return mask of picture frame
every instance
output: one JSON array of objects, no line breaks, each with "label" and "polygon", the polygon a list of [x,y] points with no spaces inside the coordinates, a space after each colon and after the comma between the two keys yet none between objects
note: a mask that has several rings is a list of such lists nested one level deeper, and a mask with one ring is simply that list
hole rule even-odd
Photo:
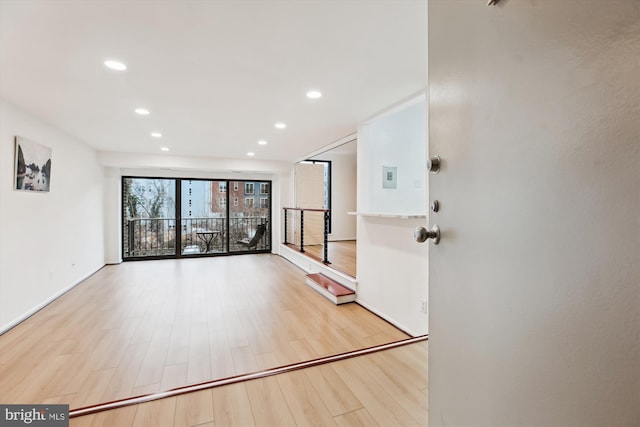
[{"label": "picture frame", "polygon": [[50,192],[52,148],[43,145],[18,136],[15,136],[14,189],[17,191],[42,192]]}]

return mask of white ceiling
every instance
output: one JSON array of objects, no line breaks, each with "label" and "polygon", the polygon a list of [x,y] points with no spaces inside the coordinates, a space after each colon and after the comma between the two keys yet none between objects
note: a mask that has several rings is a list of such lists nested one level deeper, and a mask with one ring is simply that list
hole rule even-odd
[{"label": "white ceiling", "polygon": [[[43,120],[71,134],[99,150],[158,154],[161,146],[170,147],[170,154],[215,157],[246,158],[247,151],[254,151],[257,159],[293,160],[356,131],[358,122],[426,88],[426,0],[398,0],[248,1],[202,0],[196,1],[0,0],[0,96]],[[103,67],[104,59],[116,58],[128,64],[128,71],[116,72]],[[320,89],[324,96],[317,101],[305,98],[308,89]],[[139,106],[151,110],[150,116],[140,117],[132,111]],[[273,128],[279,120],[289,125],[284,131]],[[163,132],[160,140],[149,137],[152,131]],[[259,147],[257,140],[266,139],[270,144]]]}]

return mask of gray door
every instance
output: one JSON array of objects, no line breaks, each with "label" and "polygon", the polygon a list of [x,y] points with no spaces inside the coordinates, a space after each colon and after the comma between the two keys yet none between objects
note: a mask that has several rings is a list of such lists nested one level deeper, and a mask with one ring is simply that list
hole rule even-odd
[{"label": "gray door", "polygon": [[635,0],[501,1],[494,7],[481,0],[430,0],[429,5],[429,152],[442,158],[442,170],[429,178],[430,198],[440,200],[440,212],[430,213],[429,222],[443,229],[440,244],[430,248],[430,355],[429,426],[640,426],[640,112],[639,107],[640,3]]}]

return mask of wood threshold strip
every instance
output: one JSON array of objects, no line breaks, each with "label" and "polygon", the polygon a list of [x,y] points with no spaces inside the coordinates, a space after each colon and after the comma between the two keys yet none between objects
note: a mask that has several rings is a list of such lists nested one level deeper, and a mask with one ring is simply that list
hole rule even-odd
[{"label": "wood threshold strip", "polygon": [[428,334],[389,343],[352,351],[282,366],[252,373],[239,375],[175,388],[162,392],[146,394],[83,407],[69,411],[69,418],[78,417],[138,404],[208,389],[266,377],[285,373],[360,356],[371,354],[376,352],[395,348],[428,340]]}]

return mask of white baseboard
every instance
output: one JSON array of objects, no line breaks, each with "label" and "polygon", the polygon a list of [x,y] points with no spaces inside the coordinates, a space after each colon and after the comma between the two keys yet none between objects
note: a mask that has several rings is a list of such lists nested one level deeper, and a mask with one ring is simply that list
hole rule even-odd
[{"label": "white baseboard", "polygon": [[391,318],[380,312],[366,303],[365,303],[358,298],[356,298],[356,303],[390,323],[399,329],[413,337],[424,335],[423,333],[417,333]]},{"label": "white baseboard", "polygon": [[7,324],[0,327],[0,336],[27,319],[60,297],[91,276],[104,267],[104,264],[102,266],[80,278],[65,288],[55,294],[40,304],[25,313]]}]

